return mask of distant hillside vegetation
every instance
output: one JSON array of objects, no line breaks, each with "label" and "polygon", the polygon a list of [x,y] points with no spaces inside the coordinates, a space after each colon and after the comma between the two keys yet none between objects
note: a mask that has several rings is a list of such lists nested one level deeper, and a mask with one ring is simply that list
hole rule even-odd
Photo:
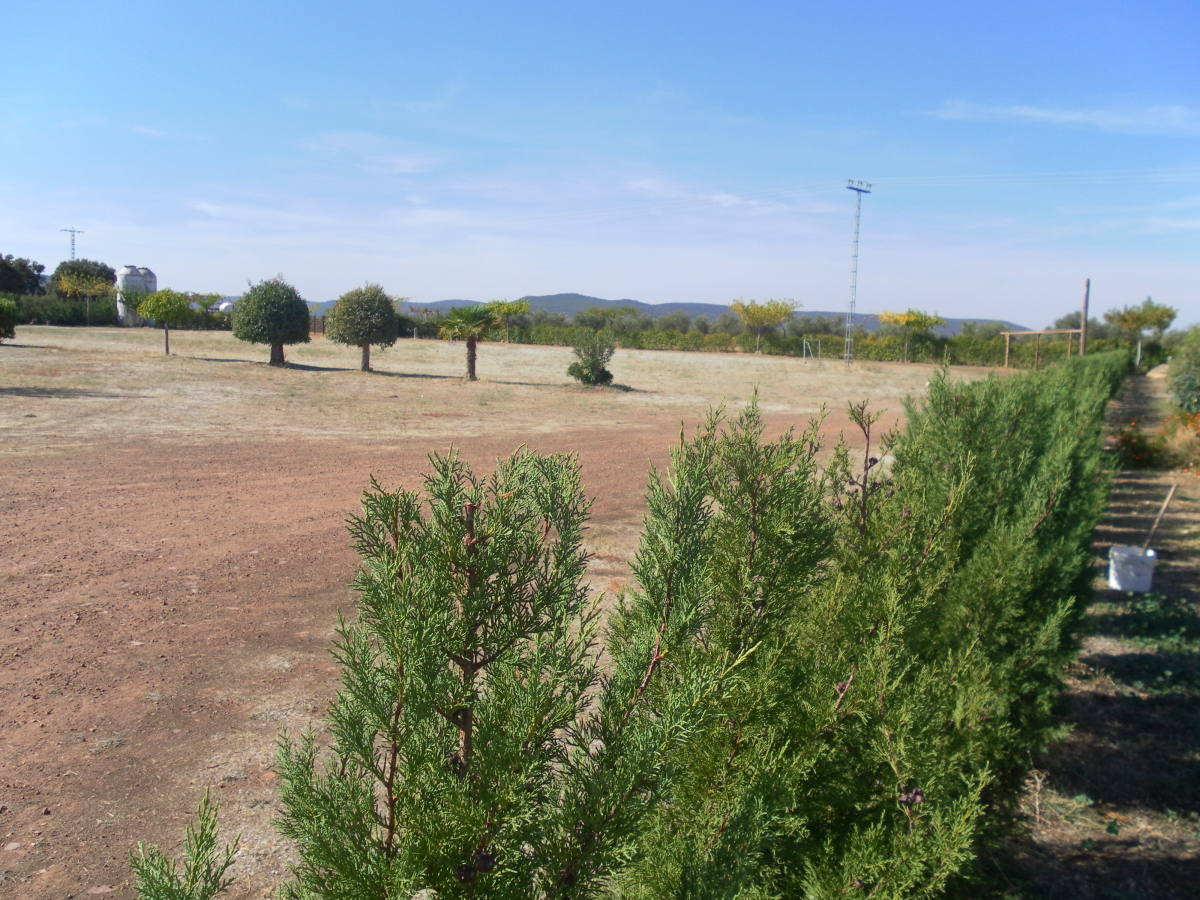
[{"label": "distant hillside vegetation", "polygon": [[[727,305],[689,302],[674,302],[651,304],[629,299],[611,300],[575,293],[561,293],[550,295],[528,295],[521,298],[529,301],[532,312],[562,313],[569,317],[594,307],[618,309],[628,307],[655,318],[668,313],[682,311],[690,317],[707,316],[710,320],[730,311]],[[480,300],[452,299],[425,303],[412,302],[404,304],[404,308],[436,310],[444,312],[456,307],[482,305]],[[972,318],[966,319],[946,318],[946,324],[933,330],[938,336],[953,337],[959,333],[964,322],[984,323],[998,320],[986,318]],[[878,330],[881,326],[875,314],[861,314],[855,316],[855,323],[870,333]],[[841,319],[845,311],[823,311],[800,309],[796,313],[797,318],[815,317]],[[313,315],[324,315],[333,300],[316,306]],[[1029,330],[1024,326],[1002,320],[1006,330]]]}]

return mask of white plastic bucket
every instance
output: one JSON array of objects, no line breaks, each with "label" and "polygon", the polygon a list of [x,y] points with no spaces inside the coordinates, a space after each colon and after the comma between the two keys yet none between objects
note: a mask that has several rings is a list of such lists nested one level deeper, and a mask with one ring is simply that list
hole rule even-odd
[{"label": "white plastic bucket", "polygon": [[1156,553],[1152,548],[1143,552],[1140,547],[1120,546],[1112,546],[1109,552],[1109,564],[1108,581],[1109,587],[1115,590],[1146,593],[1151,591],[1155,566],[1157,560]]}]

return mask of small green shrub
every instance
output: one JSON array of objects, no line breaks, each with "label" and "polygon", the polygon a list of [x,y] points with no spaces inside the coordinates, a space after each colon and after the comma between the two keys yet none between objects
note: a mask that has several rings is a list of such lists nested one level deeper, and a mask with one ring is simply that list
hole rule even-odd
[{"label": "small green shrub", "polygon": [[1177,405],[1187,413],[1200,413],[1200,351],[1190,350],[1175,357],[1172,361],[1169,373],[1169,382]]},{"label": "small green shrub", "polygon": [[1126,611],[1118,620],[1122,636],[1161,639],[1174,636],[1190,640],[1200,640],[1200,615],[1194,605],[1184,600],[1151,593],[1130,600]]},{"label": "small green shrub", "polygon": [[6,339],[15,339],[15,327],[18,321],[18,309],[15,301],[0,296],[0,342]]},{"label": "small green shrub", "polygon": [[615,344],[612,333],[608,328],[597,332],[586,331],[577,336],[573,345],[577,360],[568,367],[567,374],[582,383],[589,385],[609,385],[614,377],[607,367],[615,352]]},{"label": "small green shrub", "polygon": [[206,793],[197,811],[196,821],[187,825],[181,873],[177,861],[168,858],[156,847],[145,847],[139,844],[137,852],[130,854],[130,863],[134,872],[138,896],[142,900],[210,900],[234,883],[226,874],[233,863],[240,838],[220,852],[217,846],[217,806]]}]

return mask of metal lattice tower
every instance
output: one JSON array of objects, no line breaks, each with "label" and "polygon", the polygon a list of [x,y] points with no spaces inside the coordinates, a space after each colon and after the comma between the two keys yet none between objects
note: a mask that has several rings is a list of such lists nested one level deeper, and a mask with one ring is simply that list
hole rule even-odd
[{"label": "metal lattice tower", "polygon": [[76,235],[84,233],[84,231],[73,228],[59,229],[63,232],[70,233],[71,237],[71,255],[70,257],[71,261],[75,261],[76,257],[76,252],[75,241]]},{"label": "metal lattice tower", "polygon": [[849,180],[846,188],[856,193],[850,288],[850,296],[845,331],[844,360],[847,367],[853,363],[853,329],[856,301],[861,203],[863,194],[871,192],[871,184],[861,181]]}]

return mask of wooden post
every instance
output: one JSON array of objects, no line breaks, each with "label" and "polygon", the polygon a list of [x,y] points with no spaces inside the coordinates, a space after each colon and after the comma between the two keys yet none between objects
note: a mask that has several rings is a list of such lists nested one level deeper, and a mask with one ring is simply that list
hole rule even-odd
[{"label": "wooden post", "polygon": [[1009,368],[1010,347],[1011,339],[1011,334],[1005,334],[1005,358],[1004,367]]},{"label": "wooden post", "polygon": [[1082,308],[1079,355],[1081,356],[1085,355],[1090,293],[1090,278],[1085,281],[1085,293]]},{"label": "wooden post", "polygon": [[1072,348],[1073,334],[1070,332],[1068,332],[1067,343],[1067,348],[1066,357],[1069,359],[1071,355]]},{"label": "wooden post", "polygon": [[1035,341],[1035,347],[1034,370],[1037,371],[1039,367],[1040,351],[1040,342],[1041,334],[1040,332],[1036,334]]}]

